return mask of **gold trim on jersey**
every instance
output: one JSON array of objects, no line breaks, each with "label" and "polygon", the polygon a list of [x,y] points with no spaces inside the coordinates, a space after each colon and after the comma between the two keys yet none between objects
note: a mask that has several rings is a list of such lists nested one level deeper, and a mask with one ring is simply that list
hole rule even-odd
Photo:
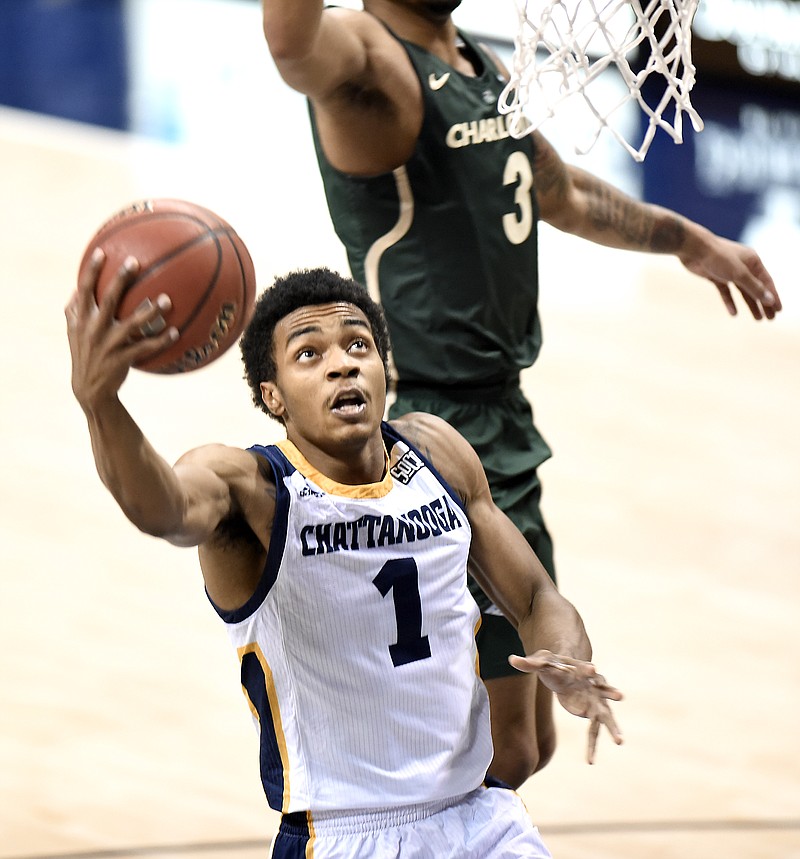
[{"label": "gold trim on jersey", "polygon": [[[287,744],[283,730],[281,714],[272,671],[258,643],[252,642],[236,649],[240,662],[247,653],[254,653],[263,671],[265,686],[283,770],[283,785],[282,810],[283,814],[288,810],[291,795],[290,788],[290,776]],[[260,716],[251,699],[247,690],[243,684],[242,688],[249,706],[260,726]]]},{"label": "gold trim on jersey", "polygon": [[[480,660],[478,648],[476,646],[475,655],[475,672],[478,677],[481,677],[480,670]],[[477,638],[478,633],[480,629],[482,622],[482,617],[480,614],[474,628],[474,638]]]},{"label": "gold trim on jersey", "polygon": [[314,844],[316,839],[316,835],[312,813],[309,809],[306,813],[308,830],[309,834],[309,839],[306,845],[305,854],[306,859],[313,859],[314,853]]},{"label": "gold trim on jersey", "polygon": [[311,464],[291,441],[287,439],[279,441],[276,445],[291,463],[300,473],[318,486],[327,494],[354,499],[379,498],[385,497],[393,488],[393,482],[389,467],[389,456],[384,445],[384,475],[381,481],[375,483],[351,485],[338,483],[321,472]]},{"label": "gold trim on jersey", "polygon": [[[371,297],[376,303],[381,304],[381,293],[379,273],[381,259],[385,251],[399,243],[411,228],[414,219],[415,201],[406,166],[404,165],[392,171],[398,196],[398,219],[389,231],[375,240],[369,248],[364,257],[364,268],[365,284]],[[390,376],[392,380],[398,379],[393,356],[390,351],[389,359]],[[395,396],[393,384],[388,395]],[[387,414],[390,403],[387,400]]]}]

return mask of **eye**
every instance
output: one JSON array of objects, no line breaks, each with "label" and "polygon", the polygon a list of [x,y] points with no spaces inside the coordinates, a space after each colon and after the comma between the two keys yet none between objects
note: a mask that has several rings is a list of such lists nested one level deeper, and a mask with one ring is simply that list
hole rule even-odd
[{"label": "eye", "polygon": [[297,352],[296,357],[296,361],[307,361],[312,359],[316,356],[316,352],[313,348],[309,347],[305,347]]},{"label": "eye", "polygon": [[363,352],[369,350],[369,344],[367,340],[363,338],[356,338],[351,344],[349,351]]}]

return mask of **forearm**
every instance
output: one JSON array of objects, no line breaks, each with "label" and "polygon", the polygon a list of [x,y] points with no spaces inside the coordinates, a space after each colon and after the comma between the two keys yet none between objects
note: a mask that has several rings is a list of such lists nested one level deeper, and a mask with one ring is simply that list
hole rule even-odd
[{"label": "forearm", "polygon": [[659,206],[635,200],[615,187],[584,171],[571,167],[572,193],[576,200],[572,222],[567,224],[567,231],[608,247],[660,254],[673,254],[681,258],[698,255],[702,244],[713,236],[709,231],[675,212]]},{"label": "forearm", "polygon": [[582,620],[575,608],[554,588],[546,588],[538,591],[531,605],[531,611],[519,620],[518,629],[526,654],[530,655],[540,650],[547,650],[560,655],[587,661],[591,660],[592,648]]},{"label": "forearm", "polygon": [[99,408],[85,410],[96,467],[101,480],[111,493],[128,519],[141,530],[155,536],[163,536],[177,531],[183,516],[184,501],[181,486],[171,467],[154,449],[123,405],[116,398]]}]

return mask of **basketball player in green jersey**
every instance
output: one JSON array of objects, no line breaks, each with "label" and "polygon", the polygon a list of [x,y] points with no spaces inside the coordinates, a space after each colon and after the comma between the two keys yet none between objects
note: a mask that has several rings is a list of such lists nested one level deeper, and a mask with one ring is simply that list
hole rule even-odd
[{"label": "basketball player in green jersey", "polygon": [[[436,413],[458,428],[480,455],[496,501],[522,531],[553,578],[552,546],[539,510],[540,485],[535,470],[551,453],[533,424],[530,406],[519,389],[519,372],[533,363],[539,350],[536,222],[541,218],[559,229],[610,247],[675,255],[688,270],[713,282],[730,314],[737,313],[732,293],[737,290],[754,317],[772,319],[782,306],[770,276],[755,251],[720,237],[673,212],[633,200],[601,180],[564,162],[540,133],[512,140],[496,107],[506,74],[495,58],[456,27],[450,16],[460,0],[364,0],[364,10],[324,8],[322,0],[262,0],[264,32],[277,68],[288,85],[308,96],[319,162],[333,223],[347,250],[352,272],[383,305],[392,338],[397,389],[391,416],[419,410]],[[507,654],[522,651],[513,629],[481,593],[474,592],[483,613],[478,645],[481,671],[490,696],[495,754],[490,773],[515,787],[547,763],[555,748],[551,694],[532,676],[512,672]]]}]

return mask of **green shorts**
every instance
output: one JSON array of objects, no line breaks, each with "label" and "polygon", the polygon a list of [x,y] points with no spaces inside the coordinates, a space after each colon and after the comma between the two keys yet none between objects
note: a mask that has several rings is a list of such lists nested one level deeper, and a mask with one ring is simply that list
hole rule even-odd
[{"label": "green shorts", "polygon": [[[541,487],[536,468],[551,455],[551,451],[533,424],[532,409],[515,381],[483,388],[438,389],[403,384],[398,387],[397,397],[388,414],[393,419],[413,411],[433,413],[445,419],[469,441],[481,459],[495,502],[517,526],[534,550],[553,581],[555,577],[552,542],[540,512]],[[511,653],[522,654],[524,650],[514,627],[498,610],[470,577],[469,587],[482,613],[482,623],[477,638],[482,679],[512,676],[517,673],[508,663],[507,658]]]}]

